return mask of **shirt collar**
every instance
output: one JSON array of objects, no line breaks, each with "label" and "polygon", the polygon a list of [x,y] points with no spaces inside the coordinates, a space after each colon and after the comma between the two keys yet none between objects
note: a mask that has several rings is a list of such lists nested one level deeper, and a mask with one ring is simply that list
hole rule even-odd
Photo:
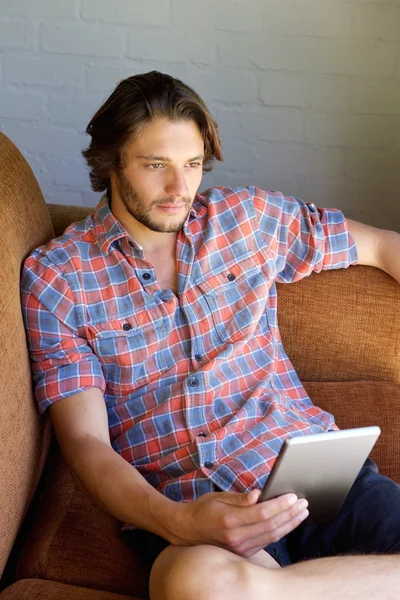
[{"label": "shirt collar", "polygon": [[99,203],[96,207],[93,220],[94,222],[94,234],[102,250],[105,254],[109,254],[109,249],[112,243],[117,240],[125,237],[129,238],[130,237],[128,233],[121,223],[113,214],[110,207],[107,195],[103,195]]},{"label": "shirt collar", "polygon": [[[107,195],[105,193],[96,207],[93,219],[94,223],[94,234],[102,250],[105,254],[109,253],[110,246],[117,240],[125,237],[138,248],[142,248],[132,239],[127,231],[118,219],[112,213]],[[196,196],[183,227],[186,230],[191,220],[198,218],[204,214],[205,208],[203,204],[198,201],[198,197]]]}]

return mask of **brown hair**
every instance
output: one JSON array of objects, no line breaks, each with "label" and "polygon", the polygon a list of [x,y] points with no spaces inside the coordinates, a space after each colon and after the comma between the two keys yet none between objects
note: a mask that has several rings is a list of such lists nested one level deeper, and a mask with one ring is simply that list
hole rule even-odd
[{"label": "brown hair", "polygon": [[204,141],[205,155],[202,171],[207,172],[212,170],[214,159],[222,161],[221,144],[216,123],[204,102],[196,92],[181,81],[163,73],[154,71],[133,76],[121,81],[109,97],[92,118],[85,131],[92,137],[90,144],[82,153],[86,160],[90,169],[90,177],[92,189],[98,192],[105,190],[110,193],[110,175],[112,171],[117,172],[123,168],[124,158],[124,150],[128,141],[135,139],[152,118],[166,117],[171,120],[194,120],[198,126]]}]

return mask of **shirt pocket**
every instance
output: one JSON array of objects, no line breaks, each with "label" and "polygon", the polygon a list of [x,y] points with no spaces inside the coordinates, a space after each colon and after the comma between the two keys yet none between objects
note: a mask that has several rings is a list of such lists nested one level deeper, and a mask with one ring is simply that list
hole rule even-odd
[{"label": "shirt pocket", "polygon": [[152,382],[174,365],[170,352],[167,348],[168,331],[162,318],[156,318],[152,321],[148,310],[145,315],[148,322],[140,323],[136,315],[123,319],[113,320],[88,327],[88,340],[101,363],[108,388],[115,394],[126,395]]},{"label": "shirt pocket", "polygon": [[208,306],[217,335],[224,342],[235,342],[251,336],[259,324],[264,334],[269,333],[269,329],[266,312],[266,304],[271,281],[270,272],[268,264],[260,264],[255,257],[250,257],[234,264],[224,271],[215,275],[209,274],[205,280],[197,283]]}]

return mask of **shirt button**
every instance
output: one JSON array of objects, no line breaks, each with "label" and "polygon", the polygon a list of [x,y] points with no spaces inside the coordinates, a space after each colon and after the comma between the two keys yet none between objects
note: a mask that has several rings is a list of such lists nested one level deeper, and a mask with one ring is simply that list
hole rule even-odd
[{"label": "shirt button", "polygon": [[202,432],[197,435],[200,437],[206,437],[206,434]]},{"label": "shirt button", "polygon": [[231,273],[229,273],[227,277],[228,280],[230,281],[234,281],[235,279],[235,275]]},{"label": "shirt button", "polygon": [[191,377],[188,382],[191,387],[196,387],[198,384],[198,379],[195,377]]},{"label": "shirt button", "polygon": [[213,463],[209,462],[205,462],[204,465],[207,469],[212,469],[213,467]]},{"label": "shirt button", "polygon": [[151,274],[146,272],[146,273],[143,274],[143,279],[148,280],[151,278]]},{"label": "shirt button", "polygon": [[202,355],[197,353],[195,355],[195,360],[199,362],[202,360]]},{"label": "shirt button", "polygon": [[124,323],[123,328],[124,331],[128,331],[132,329],[132,326],[128,323]]}]

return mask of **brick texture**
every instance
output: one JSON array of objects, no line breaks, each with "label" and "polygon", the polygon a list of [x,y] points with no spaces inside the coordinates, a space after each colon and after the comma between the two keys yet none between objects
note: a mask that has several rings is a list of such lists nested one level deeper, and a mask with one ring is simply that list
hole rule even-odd
[{"label": "brick texture", "polygon": [[225,160],[204,178],[204,188],[213,185],[257,185],[266,189],[277,189],[323,206],[337,206],[354,219],[400,231],[399,182],[400,146],[400,6],[397,0],[167,0],[112,0],[62,0],[0,0],[0,127],[24,152],[41,184],[46,199],[52,202],[94,205],[100,197],[91,190],[81,151],[88,141],[84,133],[89,119],[120,80],[130,75],[155,69],[173,74],[195,88],[205,99],[220,126]]},{"label": "brick texture", "polygon": [[94,0],[82,0],[82,8],[81,15],[83,19],[91,19],[104,21],[106,23],[114,23],[140,25],[167,26],[170,22],[170,7],[169,0],[153,0],[150,2],[143,2],[143,0],[115,0],[109,2]]}]

